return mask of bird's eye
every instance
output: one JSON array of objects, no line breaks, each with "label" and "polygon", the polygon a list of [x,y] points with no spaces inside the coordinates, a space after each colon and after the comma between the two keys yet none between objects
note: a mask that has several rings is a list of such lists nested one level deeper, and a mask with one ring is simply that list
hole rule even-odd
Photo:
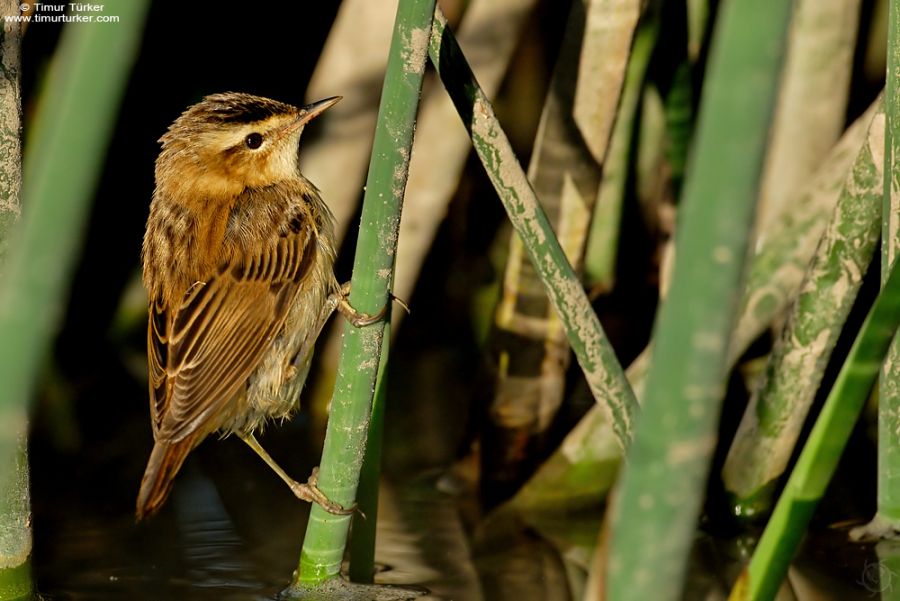
[{"label": "bird's eye", "polygon": [[260,134],[255,132],[247,135],[245,139],[245,144],[248,148],[253,149],[257,149],[261,146],[263,141],[263,136]]}]

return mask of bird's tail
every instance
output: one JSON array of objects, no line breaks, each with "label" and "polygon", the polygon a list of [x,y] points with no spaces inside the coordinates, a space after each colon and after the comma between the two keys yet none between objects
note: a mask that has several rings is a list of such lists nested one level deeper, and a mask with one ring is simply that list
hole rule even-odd
[{"label": "bird's tail", "polygon": [[195,441],[193,436],[189,436],[177,442],[155,442],[154,446],[142,479],[136,507],[136,519],[139,521],[155,513],[160,508],[167,498],[172,488],[175,477],[188,453],[195,447]]}]

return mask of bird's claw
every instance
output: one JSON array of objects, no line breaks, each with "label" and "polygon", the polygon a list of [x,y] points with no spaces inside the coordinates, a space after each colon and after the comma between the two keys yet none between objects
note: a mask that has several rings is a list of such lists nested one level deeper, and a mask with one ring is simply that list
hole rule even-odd
[{"label": "bird's claw", "polygon": [[[363,327],[374,324],[384,319],[387,314],[388,309],[387,305],[383,307],[374,315],[357,311],[349,302],[349,298],[351,287],[351,282],[345,282],[341,287],[339,293],[338,309],[350,323],[357,327]],[[398,303],[407,313],[411,312],[407,303],[391,294],[391,299]]]},{"label": "bird's claw", "polygon": [[317,481],[318,467],[315,467],[306,483],[294,483],[291,488],[295,495],[302,500],[318,504],[329,513],[336,515],[351,515],[357,511],[355,503],[351,508],[347,509],[331,500],[317,487]]}]

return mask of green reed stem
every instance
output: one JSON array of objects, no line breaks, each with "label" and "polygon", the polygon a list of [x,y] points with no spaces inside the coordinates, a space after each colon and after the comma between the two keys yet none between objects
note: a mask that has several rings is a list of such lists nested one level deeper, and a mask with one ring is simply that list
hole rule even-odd
[{"label": "green reed stem", "polygon": [[[900,250],[900,228],[896,217],[900,214],[900,2],[892,0],[889,7],[887,70],[885,93],[885,173],[883,190],[881,274],[883,285]],[[900,343],[896,339],[890,349],[879,387],[878,436],[878,471],[877,520],[895,539],[900,532],[900,447],[897,443],[896,433],[900,427]]]},{"label": "green reed stem", "polygon": [[[352,582],[373,583],[375,569],[375,548],[381,459],[383,444],[384,416],[387,391],[387,372],[389,361],[389,344],[382,344],[382,351],[377,378],[367,442],[360,477],[357,497],[358,507],[361,513],[372,518],[357,520],[353,525],[349,551],[350,560],[349,575]],[[390,340],[390,322],[385,326],[384,339]]]},{"label": "green reed stem", "polygon": [[584,271],[586,282],[593,287],[599,286],[602,291],[610,291],[614,284],[620,233],[622,209],[630,173],[629,162],[633,154],[633,145],[636,139],[635,124],[638,107],[643,93],[647,69],[657,40],[660,25],[658,15],[646,15],[636,30],[626,72],[617,115],[603,169],[603,175],[593,213],[590,232],[585,251]]},{"label": "green reed stem", "polygon": [[[375,314],[389,305],[401,211],[421,89],[435,0],[400,0],[388,60],[368,175],[353,273],[350,303],[358,311]],[[346,507],[355,502],[365,450],[375,386],[385,329],[385,322],[359,328],[345,323],[341,354],[319,474],[319,488],[332,500]],[[352,516],[331,515],[315,504],[312,508],[293,588],[313,587],[339,575]],[[367,515],[366,520],[374,520],[376,515]]]},{"label": "green reed stem", "polygon": [[[791,7],[789,1],[727,0],[720,8],[704,85],[693,154],[687,169],[676,238],[675,264],[670,291],[658,314],[639,428],[627,456],[612,523],[612,545],[608,567],[607,598],[613,601],[680,600],[690,550],[716,439],[718,421],[728,367],[727,350],[742,291],[742,276],[767,135],[772,116]],[[742,88],[748,80],[754,82],[754,95],[747,95]]]},{"label": "green reed stem", "polygon": [[[19,423],[16,444],[4,445],[9,454],[0,455],[0,473],[4,474],[0,499],[0,599],[5,601],[29,596],[33,588],[30,565],[30,555],[32,543],[32,531],[28,522],[30,511],[29,476],[27,450],[27,429],[24,423]],[[0,45],[0,139],[7,150],[0,162],[0,278],[3,273],[3,265],[9,238],[21,211],[22,166],[21,161],[21,130],[22,114],[20,80],[22,27],[16,24],[3,24]],[[3,0],[0,4],[0,14],[6,16],[19,14],[18,2]]]},{"label": "green reed stem", "polygon": [[[100,175],[108,144],[114,129],[119,106],[140,41],[148,2],[137,0],[110,0],[104,4],[104,13],[120,17],[117,23],[76,23],[65,25],[41,99],[41,107],[29,136],[22,187],[23,217],[11,230],[0,292],[0,443],[0,599],[15,599],[31,590],[27,564],[31,549],[31,534],[26,447],[28,405],[35,385],[35,378],[47,354],[66,303],[67,288],[79,251],[89,207]],[[4,145],[4,152],[18,159],[18,145]],[[4,43],[11,28],[7,23],[4,29]],[[18,135],[18,131],[5,131],[3,136]]]}]

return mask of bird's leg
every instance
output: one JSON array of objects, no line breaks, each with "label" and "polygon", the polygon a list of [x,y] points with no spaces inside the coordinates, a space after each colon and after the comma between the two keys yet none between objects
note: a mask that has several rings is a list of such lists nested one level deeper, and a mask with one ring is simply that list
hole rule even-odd
[{"label": "bird's leg", "polygon": [[[362,327],[370,325],[382,320],[387,315],[388,305],[384,306],[377,314],[373,315],[359,312],[349,304],[349,298],[351,283],[347,282],[341,286],[340,290],[329,298],[336,297],[336,309],[351,323],[357,327]],[[399,304],[409,313],[409,307],[405,302],[391,295],[391,298]]]},{"label": "bird's leg", "polygon": [[285,472],[260,445],[253,434],[238,433],[239,437],[290,487],[295,496],[302,500],[316,503],[323,507],[327,512],[338,515],[349,515],[355,512],[355,508],[347,509],[327,498],[327,496],[318,489],[316,483],[318,467],[314,469],[307,483],[299,483],[288,476]]}]

